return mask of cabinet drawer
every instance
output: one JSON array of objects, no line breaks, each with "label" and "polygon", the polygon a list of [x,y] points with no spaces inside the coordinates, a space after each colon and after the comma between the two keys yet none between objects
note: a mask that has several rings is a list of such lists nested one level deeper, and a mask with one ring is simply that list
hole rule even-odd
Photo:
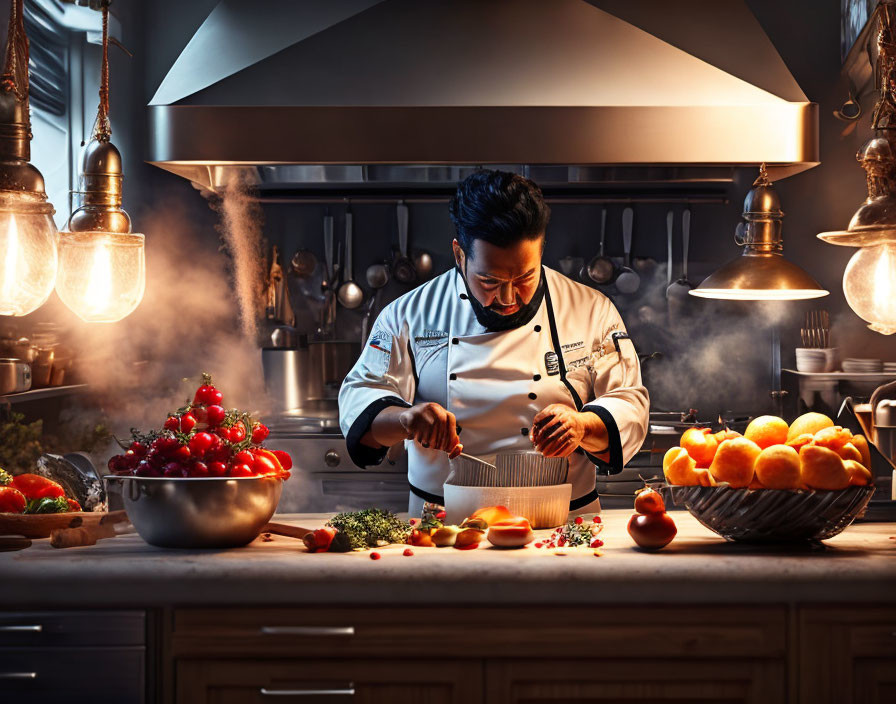
[{"label": "cabinet drawer", "polygon": [[143,647],[121,646],[108,648],[0,648],[0,700],[26,704],[52,701],[93,704],[99,701],[115,702],[119,704],[143,704],[145,688],[145,651]]},{"label": "cabinet drawer", "polygon": [[300,701],[306,704],[345,702],[379,704],[475,704],[482,701],[483,681],[482,663],[477,661],[432,661],[320,660],[315,659],[259,661],[239,660],[181,660],[176,665],[177,704],[270,704],[274,702]]},{"label": "cabinet drawer", "polygon": [[177,610],[174,615],[173,643],[174,655],[197,656],[209,655],[293,657],[303,655],[344,657],[355,656],[418,656],[422,645],[438,644],[438,651],[450,657],[494,657],[495,653],[510,652],[549,657],[568,650],[576,642],[586,643],[595,651],[614,657],[652,656],[677,658],[746,656],[783,657],[786,647],[786,607],[643,607],[544,608],[516,607],[455,608],[434,606],[409,608],[219,609]]},{"label": "cabinet drawer", "polygon": [[36,647],[134,645],[143,645],[145,641],[145,613],[141,611],[28,611],[24,612],[0,612],[0,647]]},{"label": "cabinet drawer", "polygon": [[566,659],[540,660],[490,661],[486,667],[486,700],[491,704],[555,704],[579,702],[615,704],[645,702],[676,704],[688,703],[763,704],[786,701],[786,667],[783,660],[742,659],[728,660],[693,660],[674,662],[646,659]]}]

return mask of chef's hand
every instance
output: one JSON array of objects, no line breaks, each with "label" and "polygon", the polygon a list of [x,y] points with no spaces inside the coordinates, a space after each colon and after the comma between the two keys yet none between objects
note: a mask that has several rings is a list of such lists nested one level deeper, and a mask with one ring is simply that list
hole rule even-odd
[{"label": "chef's hand", "polygon": [[436,403],[422,403],[406,409],[399,414],[399,421],[408,439],[413,439],[420,443],[423,447],[443,451],[449,453],[449,458],[455,458],[463,449],[457,433],[455,415]]},{"label": "chef's hand", "polygon": [[572,407],[561,404],[551,404],[534,416],[530,438],[537,450],[547,457],[569,457],[580,445],[589,452],[596,453],[606,450],[608,442],[606,427],[596,414],[589,412],[578,412]]}]

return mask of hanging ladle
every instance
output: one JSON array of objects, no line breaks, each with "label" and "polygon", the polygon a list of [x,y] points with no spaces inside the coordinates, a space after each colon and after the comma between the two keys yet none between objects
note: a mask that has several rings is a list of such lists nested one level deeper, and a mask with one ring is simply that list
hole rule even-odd
[{"label": "hanging ladle", "polygon": [[353,280],[353,216],[350,207],[346,210],[345,221],[345,276],[343,282],[337,290],[337,297],[341,305],[348,309],[356,309],[363,303],[364,295],[363,289]]},{"label": "hanging ladle", "polygon": [[631,255],[633,212],[632,208],[628,207],[623,210],[623,233],[624,255],[624,265],[620,269],[615,282],[617,290],[623,294],[632,294],[636,292],[640,285],[640,276],[631,266]]},{"label": "hanging ladle", "polygon": [[587,276],[594,282],[598,284],[605,284],[610,282],[612,278],[614,269],[613,263],[609,257],[605,256],[605,231],[607,210],[603,209],[601,215],[601,225],[599,247],[599,251],[597,255],[590,260],[587,269]]},{"label": "hanging ladle", "polygon": [[691,214],[690,209],[685,209],[682,215],[682,233],[683,263],[682,276],[668,286],[666,292],[667,298],[683,300],[687,299],[689,291],[694,288],[692,283],[688,279],[687,269],[688,265],[689,235]]}]

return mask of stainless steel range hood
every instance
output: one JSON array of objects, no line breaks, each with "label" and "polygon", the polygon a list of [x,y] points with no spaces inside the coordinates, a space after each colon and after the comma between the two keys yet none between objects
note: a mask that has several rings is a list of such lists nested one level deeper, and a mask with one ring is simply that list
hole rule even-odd
[{"label": "stainless steel range hood", "polygon": [[221,0],[170,69],[149,106],[150,140],[148,161],[214,191],[236,170],[246,173],[263,190],[318,186],[449,185],[475,165],[502,165],[529,173],[544,184],[719,183],[731,179],[735,167],[765,163],[776,180],[819,163],[817,105],[807,100],[743,0],[425,0],[268,0],[263,3]]}]

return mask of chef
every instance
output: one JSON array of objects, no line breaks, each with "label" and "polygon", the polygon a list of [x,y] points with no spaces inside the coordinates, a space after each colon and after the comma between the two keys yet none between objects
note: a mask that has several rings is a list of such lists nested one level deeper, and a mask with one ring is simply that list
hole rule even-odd
[{"label": "chef", "polygon": [[360,357],[343,382],[339,396],[340,422],[352,461],[362,468],[381,463],[389,447],[403,441],[407,449],[411,515],[419,515],[425,502],[443,504],[442,491],[450,470],[449,458],[463,452],[492,462],[497,453],[535,449],[548,457],[568,457],[573,512],[599,511],[595,472],[618,473],[640,447],[647,432],[649,400],[641,379],[638,357],[617,310],[604,295],[541,264],[549,211],[538,185],[518,174],[480,169],[459,184],[448,208],[457,233],[452,244],[456,267],[391,302],[378,317]]}]

